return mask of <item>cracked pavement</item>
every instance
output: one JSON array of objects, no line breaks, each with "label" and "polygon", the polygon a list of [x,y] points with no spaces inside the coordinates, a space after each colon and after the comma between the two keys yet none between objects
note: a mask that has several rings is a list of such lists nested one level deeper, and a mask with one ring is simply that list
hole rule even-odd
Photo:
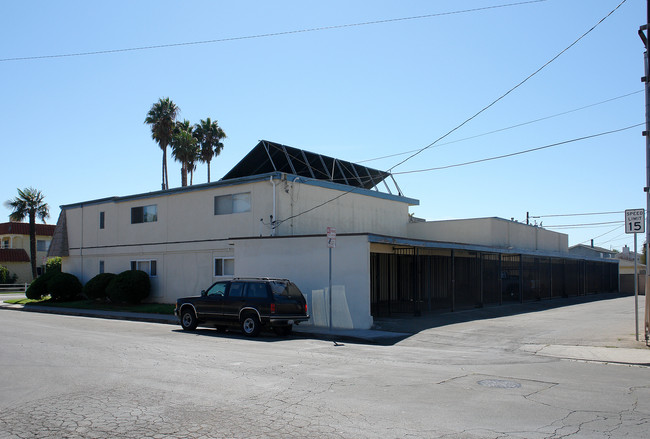
[{"label": "cracked pavement", "polygon": [[338,343],[294,337],[280,338],[268,334],[252,341],[236,333],[219,334],[206,328],[190,334],[168,325],[0,310],[0,439],[59,438],[380,438],[646,438],[650,429],[650,367],[588,362],[537,354],[525,346],[568,345],[589,342],[593,345],[635,347],[617,321],[630,318],[628,297],[558,309],[451,324],[427,329],[392,346]]}]

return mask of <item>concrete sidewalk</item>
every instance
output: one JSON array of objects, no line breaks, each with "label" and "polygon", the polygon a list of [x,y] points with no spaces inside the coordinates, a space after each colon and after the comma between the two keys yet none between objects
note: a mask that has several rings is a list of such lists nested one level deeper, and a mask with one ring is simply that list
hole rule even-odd
[{"label": "concrete sidewalk", "polygon": [[[83,309],[32,305],[22,305],[0,302],[0,309],[76,316],[146,322],[179,325],[178,319],[173,315],[100,310]],[[294,326],[294,334],[298,336],[309,337],[326,340],[376,344],[393,344],[411,335],[410,333],[402,333],[390,331],[373,330],[333,329],[317,327],[303,324]]]},{"label": "concrete sidewalk", "polygon": [[[433,328],[470,320],[473,314],[474,321],[490,318],[503,317],[504,308],[493,310],[495,316],[486,316],[486,310],[466,311],[459,313],[448,313],[424,318],[378,319],[376,326],[384,329],[331,329],[306,325],[294,326],[294,335],[336,342],[345,342],[384,345],[393,345],[424,330],[423,326]],[[642,343],[637,344],[638,348],[598,346],[523,343],[519,349],[531,354],[573,360],[645,366],[650,366],[650,349]],[[0,302],[0,310],[11,310],[110,319],[114,319],[178,325],[178,319],[172,315],[67,308],[32,305],[19,305]],[[539,303],[529,306],[541,309]]]}]

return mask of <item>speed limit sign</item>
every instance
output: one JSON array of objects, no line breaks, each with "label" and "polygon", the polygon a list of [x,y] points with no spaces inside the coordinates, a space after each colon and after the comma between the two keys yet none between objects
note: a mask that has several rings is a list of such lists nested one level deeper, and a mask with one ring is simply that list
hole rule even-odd
[{"label": "speed limit sign", "polygon": [[625,211],[625,233],[629,234],[638,233],[645,233],[645,213],[644,209],[629,209]]}]

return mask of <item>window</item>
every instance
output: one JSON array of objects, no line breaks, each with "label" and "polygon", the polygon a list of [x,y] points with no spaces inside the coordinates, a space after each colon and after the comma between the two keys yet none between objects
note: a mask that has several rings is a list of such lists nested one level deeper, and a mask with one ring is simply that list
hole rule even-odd
[{"label": "window", "polygon": [[218,215],[247,212],[251,211],[251,196],[250,192],[244,193],[220,196],[215,196],[214,201],[214,214]]},{"label": "window", "polygon": [[135,260],[130,262],[130,266],[131,270],[138,270],[146,272],[149,276],[154,277],[157,275],[157,260]]},{"label": "window", "polygon": [[105,212],[101,211],[103,212],[99,212],[99,227],[100,229],[104,229],[105,225]]},{"label": "window", "polygon": [[99,263],[99,273],[101,274],[105,272],[105,265],[103,260],[100,260]]},{"label": "window", "polygon": [[234,276],[234,258],[215,258],[214,271],[214,277],[223,276]]},{"label": "window", "polygon": [[225,292],[227,284],[226,282],[217,282],[208,289],[206,293],[207,296],[219,296],[223,297],[225,294]]},{"label": "window", "polygon": [[2,241],[2,249],[9,249],[10,247],[10,240],[7,238]]},{"label": "window", "polygon": [[245,285],[244,283],[238,282],[234,282],[232,283],[231,283],[228,295],[230,297],[243,297],[243,293]]},{"label": "window", "polygon": [[247,283],[246,296],[250,298],[265,298],[268,296],[266,284],[264,283]]},{"label": "window", "polygon": [[149,222],[157,222],[157,205],[151,205],[145,206],[135,207],[131,209],[131,223],[133,224]]},{"label": "window", "polygon": [[49,250],[50,242],[50,241],[41,240],[37,240],[37,251],[41,252],[45,252]]}]

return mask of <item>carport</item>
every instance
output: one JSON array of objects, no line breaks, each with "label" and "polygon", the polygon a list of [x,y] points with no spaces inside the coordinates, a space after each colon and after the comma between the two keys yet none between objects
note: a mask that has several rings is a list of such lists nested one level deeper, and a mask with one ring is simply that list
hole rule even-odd
[{"label": "carport", "polygon": [[451,243],[422,241],[370,235],[371,315],[375,317],[403,314],[419,315],[437,311],[445,311],[511,303],[618,291],[618,261],[606,261],[572,257],[568,254],[548,252],[530,252]]}]

